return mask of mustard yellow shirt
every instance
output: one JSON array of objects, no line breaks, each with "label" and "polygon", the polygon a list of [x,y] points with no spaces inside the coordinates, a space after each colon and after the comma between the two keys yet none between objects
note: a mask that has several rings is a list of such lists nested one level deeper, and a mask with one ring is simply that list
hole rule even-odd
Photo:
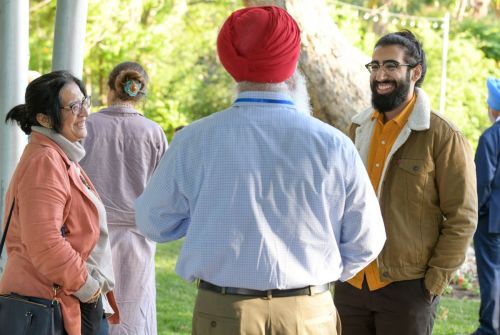
[{"label": "mustard yellow shirt", "polygon": [[[372,137],[368,157],[368,164],[367,168],[369,177],[376,192],[377,191],[387,157],[396,139],[407,122],[416,101],[416,95],[414,95],[407,105],[396,117],[389,121],[384,123],[384,114],[375,110],[372,116],[372,120],[376,119],[376,123]],[[370,291],[376,290],[388,285],[390,281],[380,280],[379,270],[375,259],[374,261],[348,281],[354,287],[361,289],[365,277]]]}]

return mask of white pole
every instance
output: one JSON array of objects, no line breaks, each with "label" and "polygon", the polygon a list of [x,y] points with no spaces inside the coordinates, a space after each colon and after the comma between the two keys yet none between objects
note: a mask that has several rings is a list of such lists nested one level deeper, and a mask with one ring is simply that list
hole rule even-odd
[{"label": "white pole", "polygon": [[[27,142],[27,137],[16,124],[5,124],[5,118],[10,109],[19,104],[24,103],[24,96],[28,78],[29,56],[29,0],[9,0],[0,2],[0,118],[0,222],[3,223],[4,209],[10,208],[10,204],[5,204],[5,194],[16,165]],[[6,260],[6,252],[4,249],[0,263],[0,277]]]},{"label": "white pole", "polygon": [[444,17],[442,26],[443,30],[443,37],[442,60],[442,70],[441,81],[440,100],[440,104],[439,109],[440,113],[444,115],[445,111],[446,95],[446,91],[447,69],[447,62],[449,34],[450,14],[447,12]]},{"label": "white pole", "polygon": [[68,70],[77,77],[81,79],[83,71],[84,49],[88,4],[88,0],[57,0],[56,17],[52,66],[52,70]]}]

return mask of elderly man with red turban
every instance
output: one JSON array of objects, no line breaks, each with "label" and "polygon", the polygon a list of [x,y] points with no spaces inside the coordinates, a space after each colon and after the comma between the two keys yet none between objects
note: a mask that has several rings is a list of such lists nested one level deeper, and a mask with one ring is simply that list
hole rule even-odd
[{"label": "elderly man with red turban", "polygon": [[329,287],[331,281],[347,280],[377,257],[385,241],[385,233],[377,200],[362,162],[352,142],[338,130],[310,116],[305,82],[296,70],[300,51],[300,31],[292,17],[283,9],[271,6],[247,8],[234,12],[222,26],[217,43],[218,54],[222,64],[237,83],[238,95],[230,108],[193,123],[177,133],[146,188],[135,204],[138,227],[144,235],[157,242],[165,242],[185,237],[175,271],[187,281],[198,280],[198,291],[192,323],[193,334],[339,334],[340,325]]}]

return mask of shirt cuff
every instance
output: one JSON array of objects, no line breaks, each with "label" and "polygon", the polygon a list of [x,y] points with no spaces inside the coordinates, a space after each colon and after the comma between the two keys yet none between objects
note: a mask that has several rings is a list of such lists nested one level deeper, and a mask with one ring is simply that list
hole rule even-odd
[{"label": "shirt cuff", "polygon": [[89,274],[87,277],[86,281],[82,287],[77,291],[73,295],[78,298],[81,302],[85,302],[89,300],[96,292],[100,287],[99,282],[95,279]]},{"label": "shirt cuff", "polygon": [[114,314],[114,311],[107,298],[105,294],[102,294],[102,300],[104,313],[106,317],[108,317]]},{"label": "shirt cuff", "polygon": [[433,295],[442,295],[444,291],[448,285],[450,275],[446,274],[446,275],[439,271],[431,268],[427,272],[425,276],[424,283],[425,281],[425,286],[429,291]]}]

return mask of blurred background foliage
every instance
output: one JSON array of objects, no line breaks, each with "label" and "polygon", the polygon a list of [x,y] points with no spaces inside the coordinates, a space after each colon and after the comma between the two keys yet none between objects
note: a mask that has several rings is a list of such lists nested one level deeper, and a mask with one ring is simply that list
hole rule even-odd
[{"label": "blurred background foliage", "polygon": [[[150,85],[147,97],[141,108],[145,115],[160,124],[170,139],[175,127],[186,124],[229,106],[234,95],[234,84],[219,64],[216,53],[216,39],[218,31],[224,20],[232,11],[242,6],[241,1],[135,0],[89,0],[84,69],[84,80],[93,97],[94,111],[106,104],[107,76],[115,65],[126,60],[137,61],[145,67],[150,76]],[[481,2],[482,6],[486,3],[486,12],[471,0],[424,1],[414,0],[370,1],[346,1],[344,2],[380,11],[409,15],[442,18],[445,12],[451,13],[447,70],[447,88],[445,115],[454,121],[470,140],[474,147],[481,132],[489,125],[485,102],[487,95],[485,81],[488,76],[500,77],[500,0]],[[430,95],[434,109],[438,110],[441,76],[441,57],[443,41],[443,32],[442,28],[416,22],[414,26],[404,20],[382,22],[364,18],[362,12],[333,0],[327,0],[324,5],[347,40],[367,54],[371,54],[374,44],[381,34],[405,28],[412,30],[423,43],[428,59],[428,72],[423,87]],[[43,73],[50,71],[56,6],[56,0],[30,0],[30,69]]]}]

